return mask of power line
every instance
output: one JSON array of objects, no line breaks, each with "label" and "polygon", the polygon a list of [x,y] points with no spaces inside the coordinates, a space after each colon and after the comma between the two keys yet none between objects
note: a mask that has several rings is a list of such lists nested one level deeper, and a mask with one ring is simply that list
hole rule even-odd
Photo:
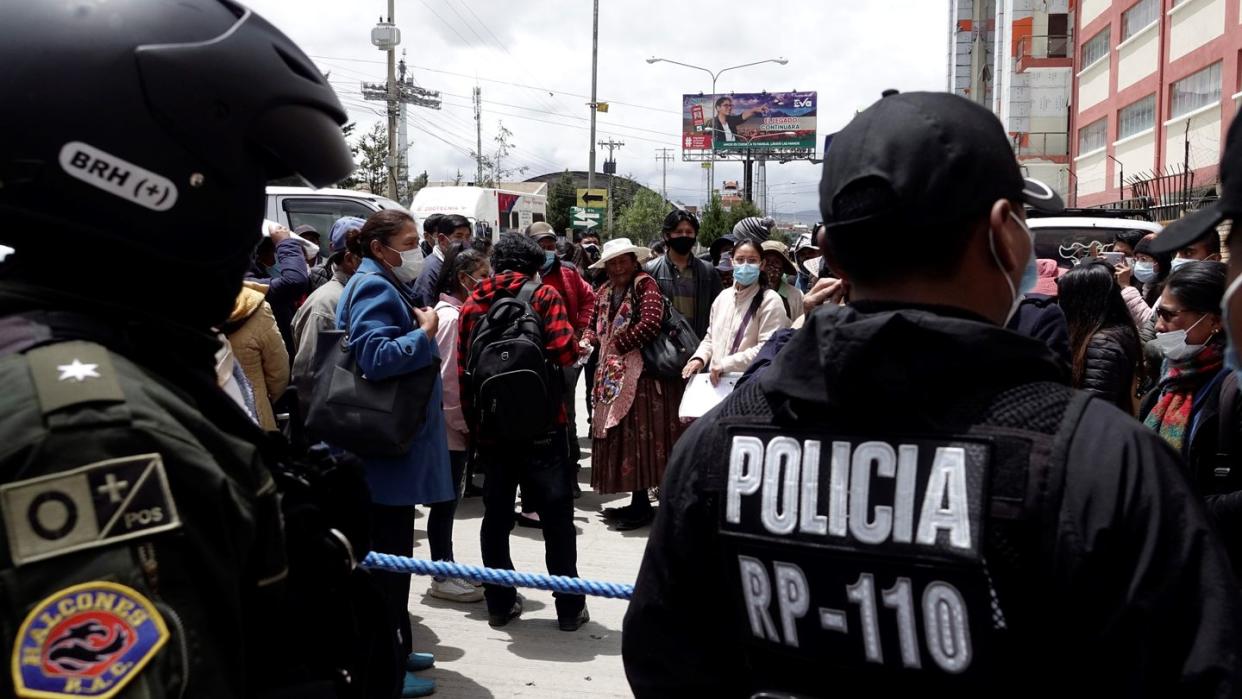
[{"label": "power line", "polygon": [[[523,115],[504,112],[492,112],[503,116],[541,123],[549,124],[562,127],[589,131],[589,127],[535,118]],[[634,135],[599,129],[598,133],[606,135],[622,136],[659,145],[670,145],[670,141],[661,141]],[[451,103],[444,103],[445,108],[464,109],[469,109],[464,105],[459,105]]]},{"label": "power line", "polygon": [[455,27],[446,21],[424,0],[420,0],[420,3],[430,11],[436,18],[453,32],[466,46],[470,46],[470,43],[459,33]]},{"label": "power line", "polygon": [[[508,81],[465,74],[422,66],[407,64],[411,67],[430,72],[477,80],[551,93],[555,95],[560,95],[590,100],[589,96],[569,92],[550,89],[545,87],[530,85]],[[681,115],[680,111],[661,108],[609,99],[600,99],[601,102],[632,107],[652,111]],[[366,59],[312,55],[312,58],[363,63],[371,63],[381,64],[385,62]]]}]

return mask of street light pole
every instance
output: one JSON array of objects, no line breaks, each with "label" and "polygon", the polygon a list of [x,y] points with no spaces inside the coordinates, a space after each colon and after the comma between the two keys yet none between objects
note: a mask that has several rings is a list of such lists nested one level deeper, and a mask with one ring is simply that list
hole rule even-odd
[{"label": "street light pole", "polygon": [[1124,191],[1124,163],[1113,156],[1106,153],[1105,155],[1111,160],[1119,166],[1119,195],[1122,200],[1125,200]]},{"label": "street light pole", "polygon": [[593,26],[592,63],[590,118],[590,148],[587,184],[588,189],[593,188],[593,180],[596,167],[596,129],[597,107],[597,75],[598,53],[598,34],[599,0],[594,0]]},{"label": "street light pole", "polygon": [[[716,92],[716,84],[719,76],[728,71],[768,63],[776,63],[780,65],[788,64],[788,59],[781,57],[770,59],[766,59],[724,68],[714,72],[710,69],[673,60],[654,56],[645,60],[649,64],[664,62],[674,64],[708,73],[712,79],[711,90],[710,94],[714,96]],[[709,163],[709,178],[706,205],[710,206],[714,185],[714,165],[715,161],[714,153]]]}]

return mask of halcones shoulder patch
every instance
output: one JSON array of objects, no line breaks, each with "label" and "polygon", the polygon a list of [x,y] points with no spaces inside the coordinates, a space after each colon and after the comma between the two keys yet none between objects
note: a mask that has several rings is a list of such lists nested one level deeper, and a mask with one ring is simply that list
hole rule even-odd
[{"label": "halcones shoulder patch", "polygon": [[152,602],[132,588],[111,582],[93,581],[59,590],[35,605],[22,623],[13,647],[12,677],[17,696],[46,699],[62,699],[66,697],[87,697],[107,699],[116,695],[143,669],[168,640],[170,631]]}]

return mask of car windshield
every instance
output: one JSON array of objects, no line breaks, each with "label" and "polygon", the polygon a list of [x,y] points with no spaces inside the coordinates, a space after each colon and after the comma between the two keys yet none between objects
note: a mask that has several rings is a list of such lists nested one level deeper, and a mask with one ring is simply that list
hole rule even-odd
[{"label": "car windshield", "polygon": [[1089,257],[1097,257],[1103,252],[1111,250],[1115,235],[1123,229],[1084,226],[1080,227],[1067,226],[1033,228],[1036,257],[1040,259],[1055,259],[1060,267],[1067,268],[1074,266],[1079,260]]}]

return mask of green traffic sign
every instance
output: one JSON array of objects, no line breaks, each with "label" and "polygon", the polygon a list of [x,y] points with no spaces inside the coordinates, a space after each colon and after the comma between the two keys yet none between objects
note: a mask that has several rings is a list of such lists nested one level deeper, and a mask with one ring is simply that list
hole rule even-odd
[{"label": "green traffic sign", "polygon": [[602,225],[607,209],[591,207],[571,207],[570,211],[571,223],[572,227],[576,230],[589,230]]}]

